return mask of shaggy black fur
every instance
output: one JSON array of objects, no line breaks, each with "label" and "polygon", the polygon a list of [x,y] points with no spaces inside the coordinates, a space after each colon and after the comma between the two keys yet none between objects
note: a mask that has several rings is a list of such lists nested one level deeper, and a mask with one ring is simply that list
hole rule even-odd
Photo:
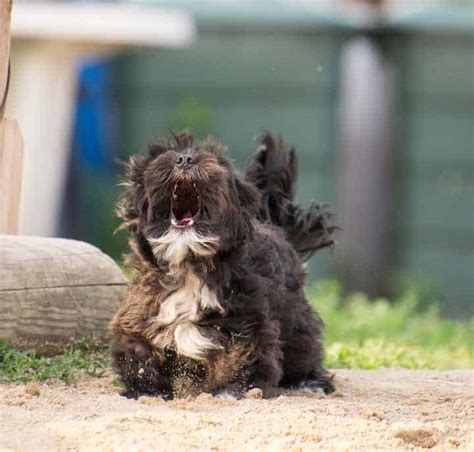
[{"label": "shaggy black fur", "polygon": [[[333,382],[323,366],[322,321],[306,300],[303,290],[305,275],[301,262],[318,249],[334,243],[332,215],[316,204],[304,212],[294,201],[296,166],[295,152],[265,132],[259,139],[259,149],[251,160],[245,177],[241,176],[225,156],[223,146],[213,139],[197,142],[185,132],[150,147],[145,154],[132,157],[127,167],[124,192],[117,211],[131,234],[130,242],[133,252],[129,260],[137,273],[127,296],[111,323],[113,364],[131,394],[161,394],[168,398],[202,392],[231,392],[238,396],[250,387],[260,387],[268,397],[280,386],[298,386],[313,390],[333,391]],[[192,230],[201,237],[218,237],[218,242],[208,244],[204,251],[188,250],[178,261],[156,246],[156,241],[171,231],[183,234]],[[193,278],[197,278],[200,293],[190,301],[191,312],[177,314],[171,323],[156,322],[168,297],[187,292]],[[213,344],[196,356],[180,351],[186,348],[178,341],[179,324],[193,327]],[[208,292],[215,294],[218,305],[204,304]]]}]

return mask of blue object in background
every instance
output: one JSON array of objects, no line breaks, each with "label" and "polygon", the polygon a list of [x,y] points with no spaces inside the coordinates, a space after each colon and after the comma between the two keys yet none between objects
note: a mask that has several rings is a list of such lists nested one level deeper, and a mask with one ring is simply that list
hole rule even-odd
[{"label": "blue object in background", "polygon": [[120,135],[118,108],[114,93],[112,81],[113,77],[112,62],[107,60],[92,59],[84,61],[78,72],[78,92],[75,117],[73,128],[72,154],[63,208],[61,235],[99,245],[104,249],[114,241],[113,232],[116,226],[116,220],[114,216],[115,202],[117,194],[117,174],[121,171],[115,160],[121,155],[118,146]]},{"label": "blue object in background", "polygon": [[110,115],[113,102],[110,90],[110,68],[108,63],[101,60],[87,61],[79,70],[79,92],[75,117],[73,141],[73,150],[80,166],[102,171],[107,168],[110,158],[112,135],[109,131],[114,129]]}]

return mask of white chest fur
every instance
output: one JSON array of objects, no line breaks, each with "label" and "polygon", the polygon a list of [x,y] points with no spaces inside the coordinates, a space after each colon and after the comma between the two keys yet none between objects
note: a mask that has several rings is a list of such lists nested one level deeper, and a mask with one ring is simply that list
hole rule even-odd
[{"label": "white chest fur", "polygon": [[[187,270],[183,285],[171,294],[162,302],[159,314],[154,321],[156,327],[160,328],[161,332],[155,338],[155,345],[163,344],[163,338],[168,337],[174,343],[177,353],[195,359],[201,359],[208,350],[220,348],[219,344],[214,343],[195,323],[201,319],[205,309],[223,311],[215,293],[209,289],[192,270]],[[168,334],[172,332],[172,337]]]},{"label": "white chest fur", "polygon": [[168,262],[173,266],[179,266],[190,253],[198,257],[207,257],[215,254],[220,240],[214,236],[204,236],[198,233],[193,229],[181,231],[174,227],[159,238],[147,238],[152,247],[153,252],[158,259],[162,259]]},{"label": "white chest fur", "polygon": [[195,322],[199,320],[204,310],[208,309],[221,310],[221,307],[214,292],[209,289],[192,270],[187,270],[184,277],[184,281],[183,285],[166,298],[161,305],[159,315],[156,321],[163,326],[166,326],[176,322],[187,321]]},{"label": "white chest fur", "polygon": [[200,257],[213,255],[219,239],[212,237],[203,237],[198,235],[191,230],[182,232],[172,230],[160,238],[149,240],[156,256],[169,262],[170,266],[170,272],[182,277],[182,284],[172,292],[161,304],[159,313],[152,323],[160,330],[156,336],[154,342],[156,346],[165,346],[173,344],[177,353],[195,359],[201,359],[208,350],[222,348],[219,344],[214,343],[196,324],[207,309],[223,311],[216,295],[192,269],[182,266],[183,261],[190,252]]}]

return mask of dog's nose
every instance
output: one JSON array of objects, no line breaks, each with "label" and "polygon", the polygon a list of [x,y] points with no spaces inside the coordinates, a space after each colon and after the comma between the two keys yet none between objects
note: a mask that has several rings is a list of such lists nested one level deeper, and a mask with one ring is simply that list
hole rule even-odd
[{"label": "dog's nose", "polygon": [[192,156],[188,155],[179,155],[176,160],[176,165],[181,167],[185,166],[189,166],[193,164],[194,164],[194,159]]}]

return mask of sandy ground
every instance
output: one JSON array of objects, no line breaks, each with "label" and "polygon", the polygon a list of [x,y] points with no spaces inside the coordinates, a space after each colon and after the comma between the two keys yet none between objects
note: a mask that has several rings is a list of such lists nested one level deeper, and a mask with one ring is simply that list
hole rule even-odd
[{"label": "sandy ground", "polygon": [[206,393],[193,400],[178,400],[167,402],[157,398],[143,397],[136,401],[121,397],[109,378],[84,380],[73,387],[58,385],[0,385],[0,449],[28,451],[104,450],[125,451],[230,450],[235,451],[274,450],[295,451],[318,450],[390,450],[430,448],[434,450],[474,450],[474,370],[441,372],[396,370],[358,371],[336,371],[338,390],[332,397],[298,392],[286,392],[272,400],[249,398],[242,401],[214,399]]}]

